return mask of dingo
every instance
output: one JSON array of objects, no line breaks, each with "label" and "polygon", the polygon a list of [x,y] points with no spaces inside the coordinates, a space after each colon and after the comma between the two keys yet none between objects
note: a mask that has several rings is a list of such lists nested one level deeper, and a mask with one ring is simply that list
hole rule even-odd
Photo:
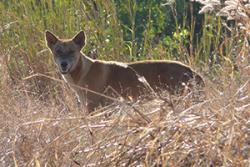
[{"label": "dingo", "polygon": [[[166,61],[162,60],[158,61],[144,61],[129,63],[112,62],[106,61],[94,60],[84,55],[81,51],[85,44],[86,39],[84,31],[80,31],[76,36],[71,39],[60,39],[47,30],[45,34],[47,44],[54,56],[54,59],[57,66],[65,81],[74,89],[78,96],[80,101],[87,105],[87,107],[90,111],[105,101],[104,98],[99,95],[93,93],[89,93],[79,88],[84,87],[99,93],[103,93],[108,86],[123,97],[132,97],[136,99],[142,92],[141,91],[144,86],[139,80],[138,75],[144,77],[149,85],[155,90],[158,88],[168,89],[171,93],[177,92],[185,87],[183,86],[188,83],[192,78],[196,85],[204,86],[203,79],[189,67],[176,61]],[[75,87],[71,85],[77,85],[78,87]]]}]

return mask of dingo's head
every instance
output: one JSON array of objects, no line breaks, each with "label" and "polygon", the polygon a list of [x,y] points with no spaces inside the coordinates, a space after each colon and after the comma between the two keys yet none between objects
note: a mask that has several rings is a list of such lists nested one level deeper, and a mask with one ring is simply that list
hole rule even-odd
[{"label": "dingo's head", "polygon": [[80,51],[85,44],[85,36],[84,31],[80,31],[76,36],[71,39],[67,40],[63,40],[58,38],[52,33],[48,31],[46,31],[45,35],[47,43],[47,45],[53,53],[55,62],[59,69],[62,74],[66,74],[74,70],[74,69],[77,65],[80,57],[81,56]]}]

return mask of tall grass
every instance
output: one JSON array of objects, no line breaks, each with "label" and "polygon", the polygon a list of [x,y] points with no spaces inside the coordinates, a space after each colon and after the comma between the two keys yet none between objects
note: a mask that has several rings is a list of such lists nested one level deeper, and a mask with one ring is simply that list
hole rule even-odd
[{"label": "tall grass", "polygon": [[[162,3],[155,2],[142,4],[150,10],[146,13],[140,13],[141,7],[139,3],[132,1],[125,1],[121,2],[125,7],[116,2],[92,1],[83,1],[77,0],[73,2],[69,1],[16,1],[12,0],[1,2],[0,7],[1,11],[1,49],[8,53],[8,67],[12,77],[20,79],[28,75],[39,72],[42,73],[49,73],[54,70],[52,62],[44,41],[44,31],[47,29],[56,33],[60,37],[68,38],[72,36],[81,29],[87,31],[87,45],[84,50],[85,53],[101,59],[127,61],[149,58],[154,59],[177,59],[192,65],[199,64],[203,62],[215,64],[219,59],[222,64],[226,59],[232,61],[228,53],[234,48],[229,43],[236,39],[222,32],[221,20],[214,17],[205,16],[204,21],[205,25],[202,30],[197,30],[196,23],[198,20],[193,16],[190,22],[184,15],[178,14],[176,5],[180,6],[180,4],[175,3],[163,6]],[[171,21],[171,17],[176,22],[172,34],[166,35],[163,28],[164,22]],[[143,14],[147,16],[143,25],[136,19]],[[121,19],[128,13],[128,23],[124,23]],[[142,33],[144,37],[141,37],[142,42],[138,41],[139,36],[135,33]],[[164,12],[168,12],[169,18],[161,16]],[[181,8],[187,12],[192,9]],[[153,23],[159,25],[158,29]],[[229,42],[224,45],[222,41]],[[156,19],[154,15],[160,16]],[[145,25],[144,29],[139,28]],[[194,5],[188,5],[192,8]],[[124,10],[120,11],[120,7]],[[165,18],[170,20],[162,20]],[[222,50],[227,52],[219,52]]]},{"label": "tall grass", "polygon": [[[249,138],[250,98],[250,84],[249,49],[243,39],[249,39],[246,33],[241,34],[234,26],[226,25],[225,19],[211,15],[197,15],[198,9],[197,5],[179,0],[168,3],[164,1],[111,1],[77,0],[73,1],[65,0],[29,0],[24,1],[6,0],[0,2],[0,128],[0,166],[139,166],[249,166],[250,160]],[[131,104],[114,104],[96,111],[91,115],[87,115],[77,104],[74,94],[60,78],[44,40],[44,31],[49,30],[63,38],[69,38],[82,29],[87,32],[87,44],[83,51],[87,55],[101,59],[108,60],[131,61],[149,59],[168,59],[179,60],[191,66],[202,74],[206,82],[206,100],[195,96],[191,93],[181,97],[170,96],[167,92],[163,92],[161,96],[149,96]]]}]

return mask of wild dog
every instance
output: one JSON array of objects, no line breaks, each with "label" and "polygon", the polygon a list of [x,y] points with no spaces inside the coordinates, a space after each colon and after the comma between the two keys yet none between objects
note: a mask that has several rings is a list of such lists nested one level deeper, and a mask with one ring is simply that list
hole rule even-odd
[{"label": "wild dog", "polygon": [[141,95],[144,85],[140,80],[138,76],[143,76],[152,89],[156,90],[159,88],[167,89],[171,94],[182,90],[184,86],[183,84],[187,84],[191,79],[198,85],[204,85],[203,79],[189,67],[179,62],[175,61],[160,60],[156,61],[142,61],[130,63],[124,63],[109,61],[94,60],[82,53],[81,50],[86,44],[86,39],[84,31],[81,31],[71,39],[60,39],[50,32],[46,30],[45,36],[47,45],[54,56],[54,60],[64,80],[74,89],[78,96],[80,101],[86,105],[89,111],[91,111],[99,105],[105,103],[105,98],[97,94],[85,91],[79,87],[87,88],[98,93],[103,93],[109,87],[112,89],[124,98],[131,97],[135,99]]}]

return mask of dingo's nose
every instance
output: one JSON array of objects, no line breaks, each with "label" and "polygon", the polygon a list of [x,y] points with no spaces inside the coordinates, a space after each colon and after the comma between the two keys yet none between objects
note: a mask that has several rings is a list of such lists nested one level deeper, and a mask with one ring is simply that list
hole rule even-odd
[{"label": "dingo's nose", "polygon": [[66,62],[61,62],[61,67],[63,71],[66,71],[67,69],[68,63]]}]

